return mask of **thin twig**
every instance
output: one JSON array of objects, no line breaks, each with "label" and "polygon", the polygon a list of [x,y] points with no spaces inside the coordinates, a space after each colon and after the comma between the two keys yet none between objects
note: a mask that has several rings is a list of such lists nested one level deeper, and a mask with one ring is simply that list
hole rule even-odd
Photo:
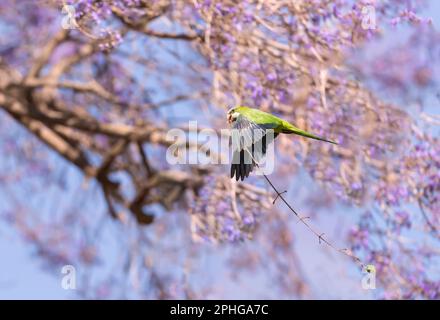
[{"label": "thin twig", "polygon": [[150,177],[153,173],[153,171],[151,167],[146,153],[145,154],[145,150],[143,148],[142,142],[139,142],[138,140],[137,144],[138,150],[141,156],[142,162],[145,169],[147,173],[147,176]]},{"label": "thin twig", "polygon": [[[361,259],[356,256],[349,250],[345,248],[341,249],[336,248],[331,242],[324,238],[324,233],[318,233],[311,225],[306,222],[307,217],[301,217],[291,205],[287,201],[282,194],[287,192],[286,191],[280,192],[278,190],[267,176],[266,174],[262,173],[266,180],[272,188],[276,193],[276,197],[272,204],[275,204],[276,199],[280,198],[290,210],[294,213],[301,223],[307,227],[318,239],[319,243],[323,242],[328,246],[334,250],[347,256],[354,260],[362,269],[365,265],[361,260]],[[258,169],[260,169],[259,164],[254,157],[252,153],[245,149],[248,153]]]},{"label": "thin twig", "polygon": [[437,236],[437,229],[435,225],[431,222],[423,207],[423,205],[420,199],[418,199],[418,204],[423,217],[425,220],[427,224],[431,230],[433,234]]},{"label": "thin twig", "polygon": [[[354,260],[362,269],[365,264],[356,256],[347,249],[339,249],[334,246],[331,242],[324,238],[324,233],[319,233],[309,224],[305,220],[310,217],[301,217],[291,205],[287,201],[282,194],[286,192],[279,192],[278,190],[264,172],[263,175],[268,183],[277,194],[275,199],[273,203],[279,198],[283,201],[286,206],[294,213],[301,223],[305,225],[318,239],[319,243],[323,242],[328,246],[334,250],[347,256]],[[259,167],[257,163],[255,164]]]}]

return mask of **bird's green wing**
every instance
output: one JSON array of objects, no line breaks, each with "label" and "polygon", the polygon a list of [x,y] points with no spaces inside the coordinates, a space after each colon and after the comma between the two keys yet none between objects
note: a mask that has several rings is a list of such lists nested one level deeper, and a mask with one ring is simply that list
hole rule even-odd
[{"label": "bird's green wing", "polygon": [[231,178],[235,177],[238,182],[239,178],[243,181],[245,177],[248,177],[253,168],[260,162],[266,153],[267,145],[271,143],[277,134],[273,131],[269,132],[266,128],[252,121],[244,115],[241,114],[236,120],[233,125],[232,136],[232,148],[233,152],[232,156],[231,173]]},{"label": "bird's green wing", "polygon": [[298,128],[290,123],[274,115],[256,109],[245,107],[238,107],[236,111],[243,115],[253,122],[264,128],[271,129],[275,130],[276,133],[295,134],[306,137],[327,142],[337,144],[336,142],[327,139],[313,134],[306,131]]},{"label": "bird's green wing", "polygon": [[279,126],[281,128],[283,120],[269,113],[264,112],[257,109],[246,107],[239,107],[235,110],[245,117],[250,121],[258,125],[263,128],[268,129],[274,129],[276,132]]}]

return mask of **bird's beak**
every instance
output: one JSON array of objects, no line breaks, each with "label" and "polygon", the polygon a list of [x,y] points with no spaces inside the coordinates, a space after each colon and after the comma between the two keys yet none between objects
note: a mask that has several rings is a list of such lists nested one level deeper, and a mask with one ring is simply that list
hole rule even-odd
[{"label": "bird's beak", "polygon": [[232,116],[233,115],[229,114],[227,116],[227,121],[230,125],[232,122]]}]

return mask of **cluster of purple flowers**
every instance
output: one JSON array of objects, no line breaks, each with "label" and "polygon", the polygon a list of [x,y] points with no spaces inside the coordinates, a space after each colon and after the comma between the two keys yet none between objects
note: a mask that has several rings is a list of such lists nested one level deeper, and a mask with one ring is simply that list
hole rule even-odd
[{"label": "cluster of purple flowers", "polygon": [[252,237],[257,227],[261,214],[270,206],[267,196],[259,194],[247,189],[238,182],[235,186],[233,181],[224,177],[211,175],[205,178],[205,183],[199,192],[190,208],[191,220],[193,236],[196,240],[202,240],[213,242],[237,242]]}]

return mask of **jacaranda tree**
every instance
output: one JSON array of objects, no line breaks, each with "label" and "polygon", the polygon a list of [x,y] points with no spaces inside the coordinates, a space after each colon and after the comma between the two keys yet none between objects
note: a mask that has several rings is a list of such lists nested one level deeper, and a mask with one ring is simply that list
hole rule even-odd
[{"label": "jacaranda tree", "polygon": [[[440,36],[433,21],[421,12],[430,2],[411,0],[334,0],[137,0],[0,1],[0,128],[2,157],[0,161],[1,221],[16,229],[51,271],[70,263],[80,272],[76,292],[83,297],[198,298],[305,298],[338,297],[338,287],[327,293],[315,285],[325,277],[351,277],[360,283],[363,265],[374,265],[377,289],[372,296],[379,298],[439,298],[440,152],[438,107],[439,103]],[[293,136],[280,136],[275,143],[275,168],[269,179],[284,193],[283,198],[301,214],[299,221],[260,175],[241,181],[230,180],[229,167],[219,160],[225,156],[219,148],[208,148],[200,135],[205,129],[227,129],[226,111],[236,105],[250,106],[274,114],[308,131],[338,142],[338,146]],[[187,138],[179,143],[186,152],[186,163],[173,164],[167,161],[167,149],[177,142],[169,138],[169,129],[183,129]],[[307,223],[321,232],[314,234],[298,221]],[[203,156],[210,161],[189,161]],[[198,121],[195,130],[188,121]]]}]

